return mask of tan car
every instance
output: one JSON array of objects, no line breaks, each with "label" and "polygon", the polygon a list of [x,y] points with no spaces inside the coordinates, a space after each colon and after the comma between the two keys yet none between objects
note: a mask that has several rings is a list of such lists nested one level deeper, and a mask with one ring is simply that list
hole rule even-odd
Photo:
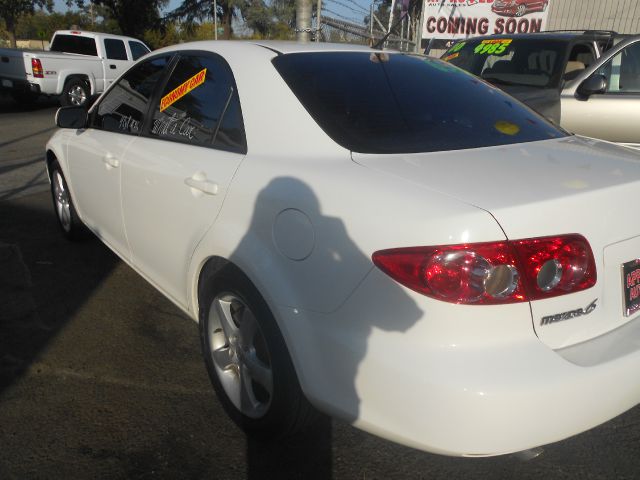
[{"label": "tan car", "polygon": [[553,122],[572,132],[640,148],[640,41],[640,35],[626,37],[610,32],[587,31],[583,32],[548,32],[518,35],[493,35],[460,41],[451,47],[441,58],[482,78],[526,104]]},{"label": "tan car", "polygon": [[561,92],[561,125],[568,130],[583,135],[600,138],[640,149],[640,36],[634,36],[619,43],[603,55],[600,59],[580,73],[575,79],[567,83]]}]

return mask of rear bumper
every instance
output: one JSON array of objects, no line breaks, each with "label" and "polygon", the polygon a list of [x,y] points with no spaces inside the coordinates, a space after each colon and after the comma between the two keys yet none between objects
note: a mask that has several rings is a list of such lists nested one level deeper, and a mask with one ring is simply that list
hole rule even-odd
[{"label": "rear bumper", "polygon": [[[334,314],[326,315],[283,308],[279,312],[279,318],[305,393],[316,406],[376,435],[419,449],[453,456],[490,456],[515,452],[559,441],[599,425],[640,403],[640,319],[631,322],[622,336],[616,337],[612,333],[563,351],[554,351],[539,341],[533,332],[528,304],[494,307],[466,307],[435,302],[409,291],[387,294],[388,280],[375,268],[344,306]],[[581,360],[595,356],[601,360],[589,363]],[[618,349],[622,337],[627,339],[625,348]]]},{"label": "rear bumper", "polygon": [[36,84],[33,84],[25,80],[19,80],[0,76],[0,90],[7,92],[12,92],[26,94],[32,94],[36,95],[41,93],[40,90],[40,86]]}]

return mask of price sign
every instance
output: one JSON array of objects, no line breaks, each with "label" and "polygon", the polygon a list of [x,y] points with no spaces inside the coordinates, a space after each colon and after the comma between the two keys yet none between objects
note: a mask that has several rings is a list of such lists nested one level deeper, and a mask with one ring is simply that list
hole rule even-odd
[{"label": "price sign", "polygon": [[504,54],[509,46],[512,42],[512,39],[492,39],[490,40],[484,40],[479,44],[475,47],[474,52],[477,55],[500,55]]}]

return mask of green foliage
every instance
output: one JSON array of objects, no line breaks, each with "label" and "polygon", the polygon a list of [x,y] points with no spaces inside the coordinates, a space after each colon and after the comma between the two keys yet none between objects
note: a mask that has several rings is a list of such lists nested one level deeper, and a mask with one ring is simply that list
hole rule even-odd
[{"label": "green foliage", "polygon": [[180,43],[184,40],[177,26],[174,22],[168,22],[163,25],[155,29],[149,29],[144,32],[142,39],[151,49],[156,49]]},{"label": "green foliage", "polygon": [[42,8],[51,11],[53,7],[53,0],[0,0],[0,16],[5,22],[5,27],[12,47],[16,47],[16,24],[20,17],[26,14],[30,14],[34,12],[36,8]]}]

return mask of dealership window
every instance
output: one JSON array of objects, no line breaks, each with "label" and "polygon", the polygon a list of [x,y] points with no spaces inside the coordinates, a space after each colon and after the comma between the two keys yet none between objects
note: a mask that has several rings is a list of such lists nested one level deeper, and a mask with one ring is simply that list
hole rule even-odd
[{"label": "dealership window", "polygon": [[181,57],[173,71],[160,97],[154,113],[150,134],[163,139],[196,145],[211,146],[223,150],[241,153],[246,153],[246,145],[239,99],[234,79],[230,68],[222,58],[214,54],[188,54]]},{"label": "dealership window", "polygon": [[171,57],[170,54],[145,61],[131,69],[120,79],[116,85],[107,92],[93,112],[90,123],[90,127],[121,133],[137,135],[141,129],[147,107],[155,85],[161,77]]}]

